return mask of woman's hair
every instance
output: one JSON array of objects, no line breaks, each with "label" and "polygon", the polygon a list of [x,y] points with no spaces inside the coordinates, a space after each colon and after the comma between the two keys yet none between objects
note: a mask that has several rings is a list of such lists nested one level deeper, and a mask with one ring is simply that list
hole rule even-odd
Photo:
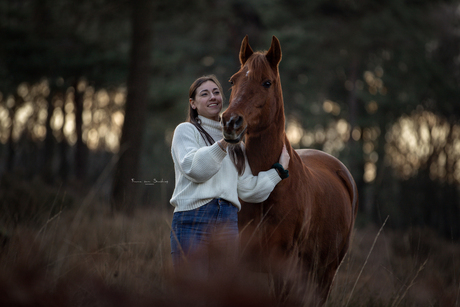
[{"label": "woman's hair", "polygon": [[[193,109],[189,103],[189,108],[188,115],[186,121],[191,123],[197,128],[204,140],[206,144],[211,145],[215,143],[215,141],[205,130],[201,125],[201,122],[197,115],[199,115],[197,109]],[[229,144],[227,149],[230,154],[231,159],[240,175],[244,174],[245,164],[245,159],[243,151],[240,145],[233,145]],[[205,75],[195,80],[190,87],[189,92],[189,98],[195,99],[196,93],[197,88],[201,86],[204,82],[210,81],[214,82],[218,87],[224,101],[223,89],[220,83],[215,75]]]}]

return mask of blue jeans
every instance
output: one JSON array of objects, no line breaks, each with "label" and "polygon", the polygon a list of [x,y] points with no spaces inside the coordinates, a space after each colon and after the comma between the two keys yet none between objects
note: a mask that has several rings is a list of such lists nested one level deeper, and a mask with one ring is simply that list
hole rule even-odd
[{"label": "blue jeans", "polygon": [[206,272],[210,269],[210,261],[213,255],[221,258],[222,254],[212,254],[216,247],[221,252],[225,253],[222,258],[236,258],[238,246],[238,218],[237,216],[238,208],[225,200],[220,199],[214,199],[205,205],[193,210],[174,213],[172,223],[172,229],[170,237],[171,241],[171,251],[174,269],[177,271],[181,266],[190,261],[198,262],[202,272]]}]

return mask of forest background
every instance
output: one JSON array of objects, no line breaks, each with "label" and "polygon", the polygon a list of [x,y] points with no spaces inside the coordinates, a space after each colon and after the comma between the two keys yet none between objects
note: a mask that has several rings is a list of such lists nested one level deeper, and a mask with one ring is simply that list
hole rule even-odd
[{"label": "forest background", "polygon": [[460,9],[458,1],[403,0],[399,1],[313,0],[309,1],[245,0],[186,1],[66,0],[0,0],[0,193],[2,234],[7,237],[21,223],[43,225],[42,214],[49,218],[60,212],[77,208],[88,195],[112,210],[131,214],[138,209],[152,208],[162,211],[173,212],[169,202],[174,186],[174,171],[169,149],[175,125],[185,120],[188,103],[188,87],[200,75],[216,74],[223,84],[225,97],[230,97],[230,86],[227,81],[239,68],[238,52],[243,36],[248,35],[254,50],[268,49],[272,35],[280,39],[283,55],[280,70],[285,103],[287,135],[295,148],[317,148],[338,156],[351,171],[359,187],[360,205],[357,226],[380,225],[389,217],[385,227],[398,230],[428,229],[455,243],[460,239]]},{"label": "forest background", "polygon": [[140,206],[167,207],[174,185],[174,173],[169,147],[175,125],[185,120],[188,88],[194,79],[205,74],[215,73],[223,84],[226,98],[230,96],[228,78],[239,69],[238,52],[243,37],[248,34],[254,50],[268,49],[273,34],[281,40],[283,55],[280,72],[283,85],[287,122],[287,133],[293,146],[322,149],[338,157],[351,169],[360,191],[360,215],[364,222],[381,222],[390,214],[389,225],[396,227],[431,226],[446,236],[458,239],[460,235],[460,125],[460,46],[458,1],[394,1],[378,4],[371,1],[153,1],[36,1],[0,1],[2,36],[0,71],[0,172],[4,186],[15,179],[33,182],[37,180],[51,186],[91,188],[106,170],[99,192],[104,198],[121,202],[124,209]]}]

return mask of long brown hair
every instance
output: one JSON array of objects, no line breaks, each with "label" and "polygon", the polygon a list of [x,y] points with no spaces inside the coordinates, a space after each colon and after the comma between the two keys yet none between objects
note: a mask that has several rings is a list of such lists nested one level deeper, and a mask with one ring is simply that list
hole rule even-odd
[{"label": "long brown hair", "polygon": [[[192,123],[197,129],[200,133],[204,140],[207,145],[211,145],[215,143],[215,140],[205,130],[201,125],[201,121],[198,117],[198,111],[189,104],[189,109],[186,121]],[[230,155],[230,157],[240,175],[244,174],[245,164],[245,159],[243,151],[240,145],[233,145],[229,144],[227,149]],[[217,86],[222,96],[223,102],[224,102],[223,88],[215,75],[211,74],[200,77],[195,80],[190,87],[189,92],[189,99],[195,99],[196,93],[197,88],[201,86],[204,82],[210,81],[214,82]]]},{"label": "long brown hair", "polygon": [[[201,125],[201,122],[197,115],[199,115],[197,109],[194,109],[189,103],[189,110],[188,115],[186,121],[192,123],[198,130],[202,136],[204,140],[207,145],[211,145],[215,143],[215,140],[205,131]],[[215,75],[207,75],[198,78],[194,81],[190,87],[189,92],[189,98],[194,100],[196,95],[196,91],[198,87],[200,87],[204,82],[211,81],[216,84],[220,91],[223,99],[224,99],[222,86]]]}]

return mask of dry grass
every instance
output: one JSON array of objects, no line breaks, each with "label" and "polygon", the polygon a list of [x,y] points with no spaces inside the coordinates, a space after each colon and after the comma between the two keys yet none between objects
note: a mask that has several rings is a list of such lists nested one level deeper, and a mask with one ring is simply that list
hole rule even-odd
[{"label": "dry grass", "polygon": [[[4,230],[0,255],[0,306],[203,306],[205,301],[208,306],[275,306],[275,302],[270,298],[267,277],[262,274],[249,271],[243,265],[214,277],[211,282],[193,281],[193,276],[177,279],[172,273],[169,243],[171,212],[148,209],[137,210],[131,217],[120,214],[112,215],[108,210],[108,206],[85,199],[79,208],[61,211],[43,220],[39,226],[35,224],[17,224],[8,234]],[[429,231],[415,229],[407,233],[398,233],[384,229],[378,236],[379,228],[370,227],[355,231],[351,249],[341,266],[335,280],[327,306],[460,306],[460,245],[441,239]]]},{"label": "dry grass", "polygon": [[[443,240],[427,230],[415,229],[407,233],[385,231],[376,239],[378,229],[368,228],[356,231],[352,248],[342,264],[330,297],[330,306],[347,306],[350,293],[351,285],[358,283],[348,304],[350,306],[460,306],[460,245]],[[371,248],[375,241],[375,247]],[[358,275],[362,269],[362,275]]]}]

